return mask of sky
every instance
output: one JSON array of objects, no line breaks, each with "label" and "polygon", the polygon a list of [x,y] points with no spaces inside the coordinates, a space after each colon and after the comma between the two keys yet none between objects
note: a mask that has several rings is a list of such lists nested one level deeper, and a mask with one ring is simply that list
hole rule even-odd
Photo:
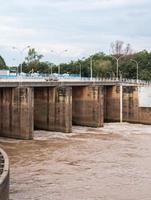
[{"label": "sky", "polygon": [[[92,54],[102,51],[108,54],[109,52],[111,42],[118,40],[121,40],[132,45],[132,49],[135,51],[146,49],[150,51],[151,49],[151,28],[150,24],[151,20],[151,0],[4,0],[0,0],[0,55],[2,55],[8,65],[12,66],[20,63],[27,54],[27,48],[21,54],[20,51],[29,45],[37,50],[39,53],[44,55],[43,60],[55,63],[66,62],[91,55]],[[12,49],[13,45],[18,49]]]}]

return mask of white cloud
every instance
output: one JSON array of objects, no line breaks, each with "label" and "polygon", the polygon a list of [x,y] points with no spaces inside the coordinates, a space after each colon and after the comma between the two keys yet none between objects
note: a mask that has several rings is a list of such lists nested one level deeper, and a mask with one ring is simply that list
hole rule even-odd
[{"label": "white cloud", "polygon": [[[24,1],[18,0],[12,0],[10,3],[10,5],[20,8],[32,9],[34,13],[34,8],[39,8],[43,9],[44,7],[46,8],[59,9],[63,11],[64,10],[72,11],[87,10],[98,10],[108,8],[110,7],[111,8],[115,7],[131,5],[131,6],[136,5],[142,5],[145,3],[149,2],[149,0],[108,0],[75,0],[77,1],[69,0],[42,0],[44,1],[38,0],[28,0]],[[2,6],[6,5],[7,7],[9,6],[8,2],[4,2]],[[51,13],[51,10],[50,11]]]},{"label": "white cloud", "polygon": [[62,10],[75,11],[79,11],[86,10],[84,11],[100,10],[109,8],[113,8],[118,7],[131,5],[130,6],[138,5],[136,6],[144,4],[144,2],[148,2],[148,0],[143,0],[145,1],[139,0],[81,0],[83,1],[79,0],[74,1],[72,0],[55,0],[57,1],[49,0],[39,1],[33,0],[32,3],[33,5],[38,6],[45,6],[55,8],[59,8]]},{"label": "white cloud", "polygon": [[[87,55],[96,51],[105,51],[108,53],[110,42],[119,39],[131,43],[139,49],[144,48],[150,49],[151,37],[150,39],[151,30],[148,24],[149,24],[151,17],[150,10],[151,2],[148,0],[78,0],[36,0],[28,0],[24,1],[18,0],[13,0],[9,1],[2,1],[0,9],[0,22],[1,26],[0,35],[0,46],[7,46],[7,50],[1,47],[0,49],[4,54],[6,59],[11,63],[10,58],[14,56],[14,52],[10,51],[12,55],[8,54],[9,49],[14,45],[21,48],[29,44],[48,57],[50,50],[52,49],[56,52],[55,59],[56,62],[66,59],[71,59],[78,56]],[[58,55],[65,49],[69,49],[68,53],[61,56]]]},{"label": "white cloud", "polygon": [[63,2],[64,6],[66,3],[67,8],[73,10],[100,10],[109,8],[113,8],[121,6],[132,5],[130,6],[135,5],[141,4],[144,3],[140,0],[132,0],[134,1],[130,0],[90,0],[80,1],[78,0],[78,1],[67,3]]}]

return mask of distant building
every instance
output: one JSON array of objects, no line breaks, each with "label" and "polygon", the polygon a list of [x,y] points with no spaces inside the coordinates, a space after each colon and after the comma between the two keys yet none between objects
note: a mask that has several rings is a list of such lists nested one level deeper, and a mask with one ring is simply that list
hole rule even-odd
[{"label": "distant building", "polygon": [[10,74],[9,70],[0,70],[0,76],[9,76]]},{"label": "distant building", "polygon": [[5,70],[0,70],[0,78],[13,78],[17,76],[17,72],[14,70],[7,70],[3,69]]}]

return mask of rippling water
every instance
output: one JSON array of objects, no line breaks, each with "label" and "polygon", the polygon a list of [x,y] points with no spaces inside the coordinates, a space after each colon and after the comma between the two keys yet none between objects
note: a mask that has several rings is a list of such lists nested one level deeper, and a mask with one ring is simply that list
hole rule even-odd
[{"label": "rippling water", "polygon": [[8,154],[11,162],[11,177],[10,200],[102,200],[151,200],[151,126],[126,124],[106,124],[104,128],[97,128],[99,129],[80,127],[74,127],[72,134],[55,133],[42,131],[35,131],[35,139],[32,141],[27,141],[4,139],[0,138],[0,146],[4,148]]}]

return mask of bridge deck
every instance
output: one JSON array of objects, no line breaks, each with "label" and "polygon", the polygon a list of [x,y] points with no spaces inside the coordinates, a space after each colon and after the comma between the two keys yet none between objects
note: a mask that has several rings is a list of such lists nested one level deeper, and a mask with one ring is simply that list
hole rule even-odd
[{"label": "bridge deck", "polygon": [[55,80],[43,79],[0,79],[0,87],[37,87],[48,87],[65,86],[80,86],[97,85],[104,85],[108,86],[119,85],[123,84],[121,85],[126,86],[139,86],[146,85],[149,83],[143,82],[136,83],[133,79],[133,81],[127,81],[109,80],[77,80],[65,79],[54,81]]}]

